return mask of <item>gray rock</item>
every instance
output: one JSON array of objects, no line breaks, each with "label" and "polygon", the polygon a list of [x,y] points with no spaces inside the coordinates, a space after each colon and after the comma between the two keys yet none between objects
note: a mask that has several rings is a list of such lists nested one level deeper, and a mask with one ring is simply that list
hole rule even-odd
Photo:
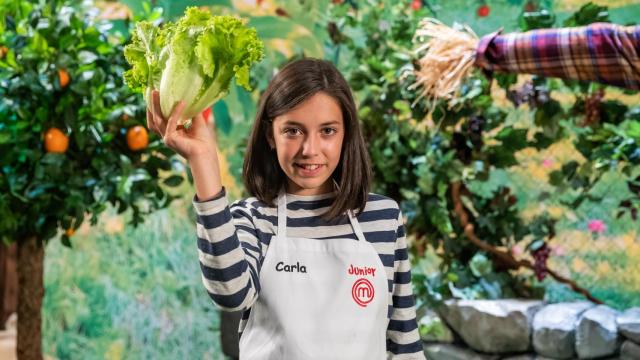
[{"label": "gray rock", "polygon": [[599,305],[584,312],[578,321],[576,328],[576,351],[579,358],[584,359],[608,356],[614,355],[618,351],[620,344],[620,338],[617,330],[616,319],[618,312],[607,306],[603,305]]},{"label": "gray rock", "polygon": [[522,354],[524,355],[520,355],[511,357],[507,357],[500,359],[503,360],[558,360],[556,359],[543,356],[535,354]]},{"label": "gray rock", "polygon": [[520,354],[522,355],[518,355],[506,357],[501,358],[501,360],[556,360],[555,358],[551,358],[536,354]]},{"label": "gray rock", "polygon": [[452,343],[454,340],[454,336],[452,332],[449,328],[440,318],[436,313],[428,309],[425,314],[420,319],[418,323],[421,339],[425,342]]},{"label": "gray rock", "polygon": [[500,360],[537,360],[540,358],[535,355],[537,354],[520,354],[522,355],[518,355],[506,357],[505,357]]},{"label": "gray rock", "polygon": [[[535,354],[520,354],[522,355],[518,355],[503,357],[499,359],[502,360],[558,360],[557,358],[553,357],[546,357],[541,355]],[[598,360],[621,360],[616,357],[617,358],[604,358]],[[577,358],[572,358],[572,360],[577,360]]]},{"label": "gray rock", "polygon": [[637,344],[627,339],[621,346],[620,355],[620,360],[640,360],[640,345]]},{"label": "gray rock", "polygon": [[622,335],[636,343],[640,343],[640,307],[635,307],[627,310],[623,313],[618,316],[616,322],[617,322],[618,330]]},{"label": "gray rock", "polygon": [[479,354],[467,348],[451,344],[425,344],[423,347],[426,357],[430,360],[498,360],[500,356],[494,355]]},{"label": "gray rock", "polygon": [[527,351],[530,347],[531,329],[531,324],[534,313],[544,304],[540,301],[524,300],[453,300],[447,301],[443,314],[447,322],[463,339],[473,349],[481,352],[498,354]]},{"label": "gray rock", "polygon": [[575,325],[581,313],[596,305],[589,302],[576,302],[572,303],[563,303],[547,305],[535,314],[533,321],[533,346],[537,354],[558,359],[570,359],[575,356]]}]

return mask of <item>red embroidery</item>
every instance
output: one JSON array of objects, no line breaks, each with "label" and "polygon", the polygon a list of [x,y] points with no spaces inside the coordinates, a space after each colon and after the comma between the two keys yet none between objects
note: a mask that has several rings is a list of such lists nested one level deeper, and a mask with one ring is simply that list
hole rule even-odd
[{"label": "red embroidery", "polygon": [[366,276],[368,275],[375,276],[376,267],[357,267],[351,264],[348,270],[348,274],[352,275],[361,276]]},{"label": "red embroidery", "polygon": [[370,281],[364,278],[359,278],[361,279],[356,280],[352,288],[352,296],[354,300],[359,306],[364,307],[373,300],[375,293],[374,288]]}]

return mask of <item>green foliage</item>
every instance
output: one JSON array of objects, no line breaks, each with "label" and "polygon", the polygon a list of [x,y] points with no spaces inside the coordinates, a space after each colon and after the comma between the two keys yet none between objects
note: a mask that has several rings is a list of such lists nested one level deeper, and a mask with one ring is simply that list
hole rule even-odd
[{"label": "green foliage", "polygon": [[[44,240],[54,237],[59,229],[79,228],[86,215],[91,215],[91,222],[95,224],[100,213],[111,203],[121,212],[132,209],[132,224],[139,224],[145,215],[166,206],[174,197],[161,186],[161,179],[167,171],[183,169],[178,160],[172,158],[172,152],[153,136],[148,147],[140,151],[132,151],[127,147],[126,128],[145,123],[145,106],[142,97],[129,91],[123,83],[125,64],[123,53],[124,36],[109,34],[110,24],[95,20],[90,9],[73,0],[35,3],[5,0],[2,7],[2,22],[4,30],[0,35],[0,44],[9,50],[0,61],[0,198],[0,236],[4,241],[17,240],[33,234]],[[54,126],[69,137],[69,149],[63,153],[47,153],[44,148],[43,133]],[[70,79],[68,86],[59,78],[59,71],[67,72]],[[62,241],[69,245],[69,237],[65,234]],[[171,179],[168,185],[177,182]]]},{"label": "green foliage", "polygon": [[[104,213],[97,227],[89,234],[76,234],[79,251],[73,251],[54,242],[47,246],[45,265],[45,285],[46,293],[43,306],[43,342],[45,353],[59,359],[217,359],[220,353],[218,314],[202,286],[198,263],[194,258],[193,219],[186,214],[189,196],[184,196],[183,201],[175,202],[170,208],[159,211],[145,218],[145,222],[137,228],[126,227],[123,232],[117,232],[116,209],[110,207]],[[109,249],[108,257],[103,249]]]},{"label": "green foliage", "polygon": [[609,17],[608,10],[606,6],[600,6],[593,3],[587,3],[580,8],[577,12],[563,22],[564,27],[569,27],[584,26],[596,22],[609,22]]},{"label": "green foliage", "polygon": [[[465,298],[542,297],[542,285],[529,275],[515,275],[508,266],[489,254],[481,253],[467,238],[454,208],[450,184],[462,182],[462,203],[479,239],[490,245],[509,250],[518,242],[527,242],[526,250],[534,254],[556,235],[556,220],[546,213],[524,220],[521,195],[494,175],[519,165],[518,152],[527,149],[542,150],[570,138],[585,157],[586,161],[564,164],[561,171],[553,172],[545,189],[529,201],[542,202],[555,192],[571,191],[564,205],[575,208],[585,201],[598,201],[599,195],[592,191],[606,171],[620,171],[628,177],[638,160],[637,121],[634,117],[638,110],[613,101],[595,101],[601,115],[595,123],[585,123],[586,103],[595,104],[591,97],[600,87],[535,77],[521,88],[515,88],[517,75],[498,75],[497,84],[506,90],[515,107],[527,101],[531,112],[530,123],[513,122],[508,113],[514,109],[494,103],[490,81],[477,71],[463,85],[451,109],[441,103],[430,116],[422,101],[416,101],[417,92],[407,90],[415,80],[411,72],[417,65],[412,38],[419,19],[430,14],[428,9],[412,11],[407,2],[371,1],[355,10],[349,2],[331,7],[331,18],[326,25],[332,41],[328,54],[339,66],[356,92],[363,126],[374,167],[375,190],[397,199],[407,220],[408,233],[414,238],[412,253],[419,264],[426,248],[436,249],[441,265],[437,272],[414,273],[414,282],[421,300],[436,303],[449,297]],[[547,11],[526,15],[521,25],[524,30],[551,26],[556,17]],[[602,9],[593,17],[593,6],[585,6],[570,21],[582,24],[602,19]],[[571,92],[580,100],[568,108],[550,96],[555,91]],[[638,203],[629,199],[626,209],[632,209]]]}]

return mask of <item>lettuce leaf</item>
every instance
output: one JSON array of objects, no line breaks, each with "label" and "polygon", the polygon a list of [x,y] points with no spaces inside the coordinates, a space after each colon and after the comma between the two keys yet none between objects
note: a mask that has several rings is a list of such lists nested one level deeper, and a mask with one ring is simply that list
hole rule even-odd
[{"label": "lettuce leaf", "polygon": [[146,101],[149,102],[152,89],[159,89],[162,115],[168,117],[176,103],[181,100],[185,101],[186,107],[181,120],[190,119],[223,97],[228,93],[231,81],[234,77],[237,84],[250,91],[249,76],[251,66],[263,59],[265,47],[258,37],[255,29],[247,27],[244,21],[232,16],[214,16],[207,10],[191,7],[186,10],[185,15],[174,23],[169,22],[160,27],[146,21],[136,23],[131,42],[124,49],[125,58],[132,67],[124,73],[125,82],[132,90],[143,92]]}]

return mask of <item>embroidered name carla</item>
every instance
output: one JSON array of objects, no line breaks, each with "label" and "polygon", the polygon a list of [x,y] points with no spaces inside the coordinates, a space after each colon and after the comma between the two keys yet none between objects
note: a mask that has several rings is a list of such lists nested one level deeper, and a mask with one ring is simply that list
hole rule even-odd
[{"label": "embroidered name carla", "polygon": [[358,267],[351,264],[348,270],[348,274],[352,275],[363,276],[369,275],[374,276],[375,276],[376,267]]},{"label": "embroidered name carla", "polygon": [[295,262],[297,263],[292,265],[286,264],[285,265],[282,261],[277,263],[275,270],[279,272],[285,271],[283,272],[290,272],[307,273],[307,271],[306,266],[302,265],[298,262]]}]

